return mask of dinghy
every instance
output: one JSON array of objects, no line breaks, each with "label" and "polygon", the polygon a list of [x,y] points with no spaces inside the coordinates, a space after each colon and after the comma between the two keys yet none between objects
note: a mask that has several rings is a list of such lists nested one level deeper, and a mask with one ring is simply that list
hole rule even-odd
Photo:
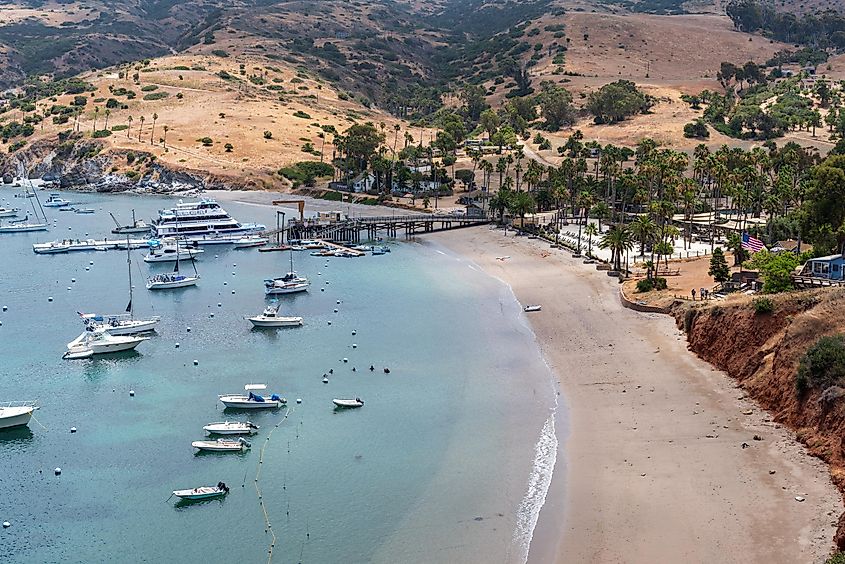
[{"label": "dinghy", "polygon": [[364,405],[364,401],[359,398],[353,399],[334,399],[332,400],[334,404],[337,408],[346,409],[359,408]]},{"label": "dinghy", "polygon": [[260,427],[248,421],[242,422],[224,421],[226,422],[218,422],[207,424],[202,428],[210,435],[251,435],[256,433]]},{"label": "dinghy", "polygon": [[193,441],[190,445],[199,452],[207,451],[210,452],[241,452],[251,447],[250,443],[242,438],[236,439],[221,439],[205,441]]}]

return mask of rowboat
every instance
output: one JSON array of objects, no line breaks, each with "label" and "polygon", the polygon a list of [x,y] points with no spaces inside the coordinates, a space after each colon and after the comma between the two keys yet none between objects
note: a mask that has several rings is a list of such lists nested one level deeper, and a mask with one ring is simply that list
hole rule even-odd
[{"label": "rowboat", "polygon": [[256,433],[260,427],[248,421],[244,422],[234,422],[227,421],[223,422],[209,423],[202,428],[210,435],[251,435]]},{"label": "rowboat", "polygon": [[174,490],[171,494],[184,500],[200,500],[221,497],[229,493],[229,489],[224,482],[218,482],[217,486],[206,486],[183,490]]},{"label": "rowboat", "polygon": [[364,401],[359,398],[352,399],[334,399],[332,400],[334,404],[337,408],[346,409],[359,408],[364,405]]},{"label": "rowboat", "polygon": [[204,451],[213,452],[241,452],[247,449],[252,445],[241,437],[237,439],[222,439],[203,441],[192,441],[191,446],[200,452]]}]

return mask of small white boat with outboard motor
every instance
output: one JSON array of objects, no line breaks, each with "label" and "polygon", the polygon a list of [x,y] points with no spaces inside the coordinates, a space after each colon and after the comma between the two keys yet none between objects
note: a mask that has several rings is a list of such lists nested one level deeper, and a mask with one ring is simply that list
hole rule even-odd
[{"label": "small white boat with outboard motor", "polygon": [[265,397],[257,392],[264,392],[267,387],[265,384],[248,384],[244,386],[245,394],[234,394],[220,395],[219,400],[224,404],[226,408],[235,409],[272,409],[281,407],[287,403],[286,399],[281,397],[276,394],[271,394],[269,398]]},{"label": "small white boat with outboard motor", "polygon": [[178,497],[182,500],[191,501],[210,499],[224,496],[228,494],[230,490],[222,480],[215,486],[203,486],[195,488],[180,490],[176,490],[172,491],[172,496]]},{"label": "small white boat with outboard motor", "polygon": [[338,398],[332,400],[336,408],[345,409],[359,408],[364,405],[364,401],[359,398],[349,399],[336,399]]},{"label": "small white boat with outboard motor", "polygon": [[237,439],[224,439],[197,441],[192,441],[191,446],[199,452],[241,452],[251,447],[251,444],[241,437]]},{"label": "small white boat with outboard motor", "polygon": [[20,210],[17,208],[10,208],[0,207],[0,218],[9,217],[15,217]]},{"label": "small white boat with outboard motor", "polygon": [[251,435],[257,433],[260,427],[249,421],[244,422],[232,421],[226,421],[224,422],[216,422],[207,424],[202,428],[210,435]]},{"label": "small white boat with outboard motor", "polygon": [[268,305],[261,315],[248,318],[255,328],[265,328],[288,327],[301,326],[304,318],[295,316],[279,316],[280,305]]},{"label": "small white boat with outboard motor", "polygon": [[10,402],[0,403],[0,430],[24,426],[27,426],[34,412],[38,408],[34,402],[30,401],[20,401],[16,402]]}]

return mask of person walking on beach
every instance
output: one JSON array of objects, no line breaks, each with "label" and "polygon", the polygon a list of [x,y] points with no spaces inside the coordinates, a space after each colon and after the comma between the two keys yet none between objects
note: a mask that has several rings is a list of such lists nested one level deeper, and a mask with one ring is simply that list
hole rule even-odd
[{"label": "person walking on beach", "polygon": [[696,291],[694,287],[691,291],[692,299],[692,301],[695,301],[696,297]]},{"label": "person walking on beach", "polygon": [[700,293],[699,293],[701,300],[704,300],[705,298],[705,288],[701,287],[703,288],[700,288]]}]

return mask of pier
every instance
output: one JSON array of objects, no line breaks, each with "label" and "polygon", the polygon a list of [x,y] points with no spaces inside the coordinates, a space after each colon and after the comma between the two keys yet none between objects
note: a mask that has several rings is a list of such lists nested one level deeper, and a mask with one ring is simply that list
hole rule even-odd
[{"label": "pier", "polygon": [[487,216],[465,216],[418,214],[408,215],[362,217],[327,223],[310,223],[306,221],[291,221],[287,226],[265,231],[264,236],[287,234],[288,240],[305,239],[319,239],[325,241],[359,243],[363,240],[376,240],[382,236],[395,238],[402,232],[407,240],[414,236],[487,224],[492,220]]}]

